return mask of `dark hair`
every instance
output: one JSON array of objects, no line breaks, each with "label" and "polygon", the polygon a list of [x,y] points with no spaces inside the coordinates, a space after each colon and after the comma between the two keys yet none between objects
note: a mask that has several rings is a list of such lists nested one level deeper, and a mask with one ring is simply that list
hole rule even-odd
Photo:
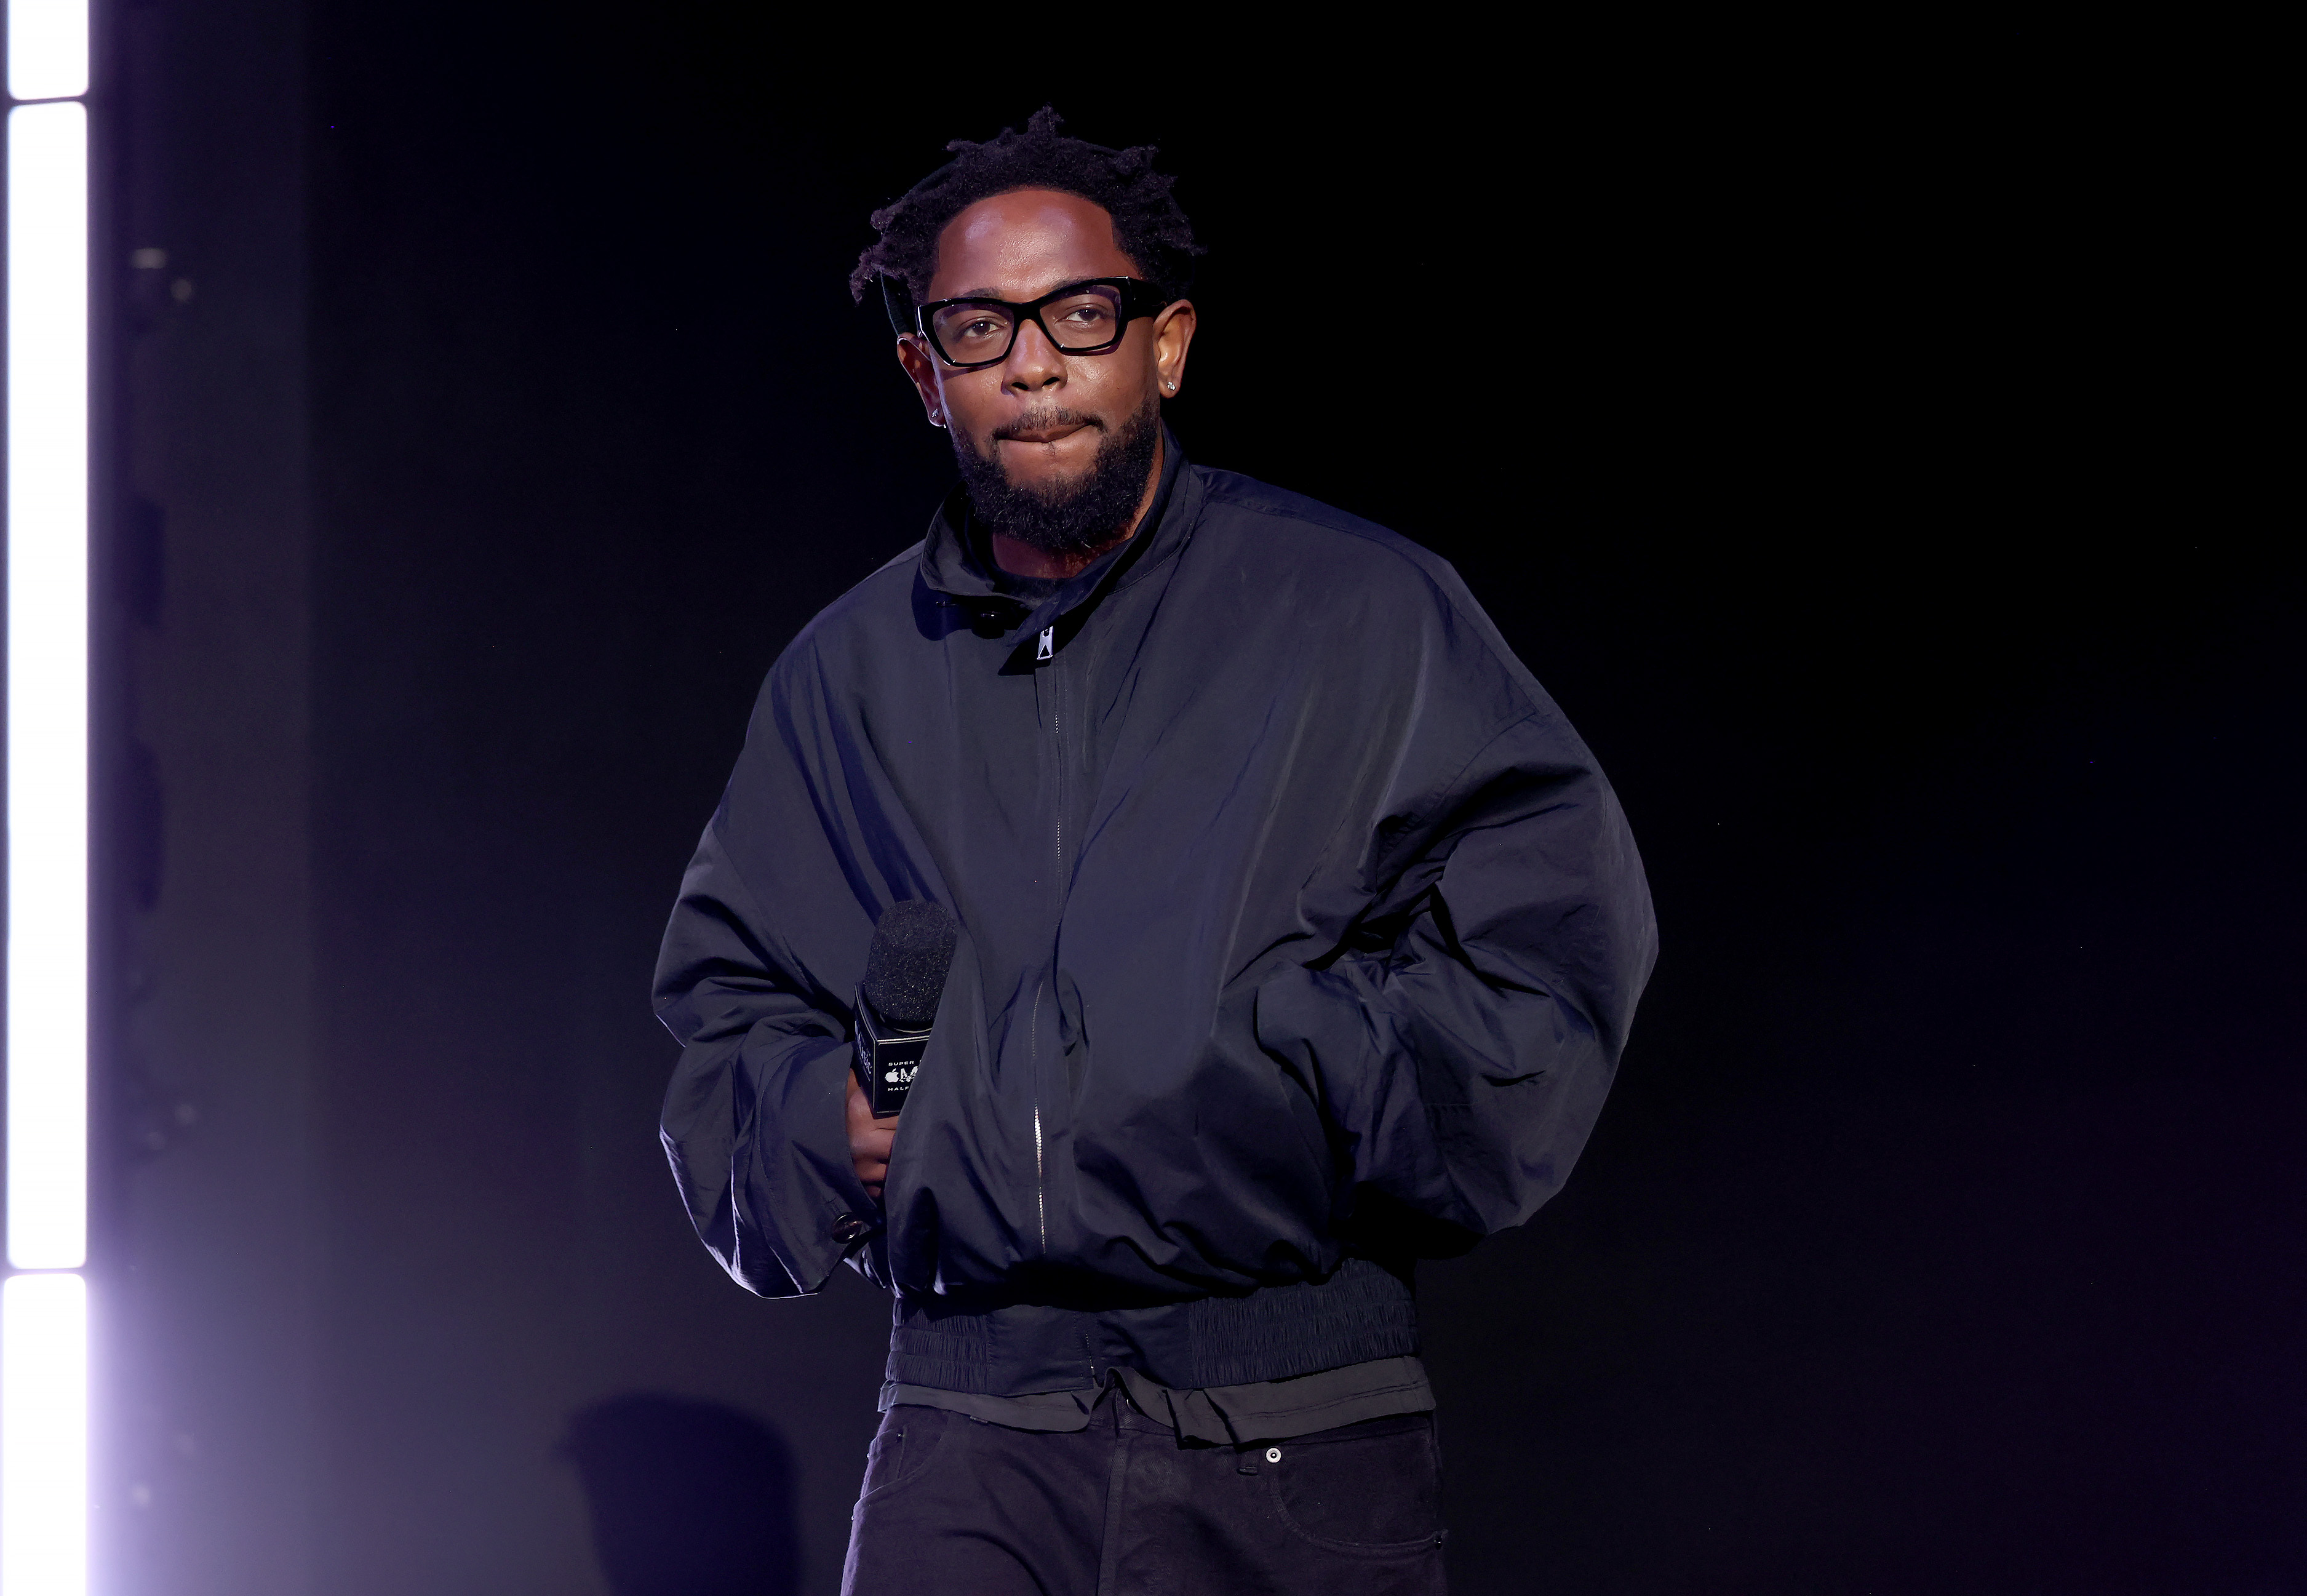
[{"label": "dark hair", "polygon": [[1115,150],[1059,133],[1063,120],[1047,105],[1033,115],[1022,133],[1009,127],[982,144],[956,139],[946,147],[955,157],[870,219],[880,237],[862,253],[849,279],[853,297],[860,300],[876,279],[893,279],[915,304],[924,299],[936,268],[939,236],[963,210],[981,200],[1021,189],[1042,188],[1075,194],[1102,208],[1111,217],[1117,245],[1141,275],[1170,298],[1183,296],[1190,283],[1192,257],[1204,253],[1171,192],[1175,179],[1153,169],[1154,146]]}]

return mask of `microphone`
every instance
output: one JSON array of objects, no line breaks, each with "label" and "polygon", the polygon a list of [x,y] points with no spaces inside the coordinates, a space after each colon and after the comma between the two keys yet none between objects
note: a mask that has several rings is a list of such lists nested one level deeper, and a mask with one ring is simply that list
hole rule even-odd
[{"label": "microphone", "polygon": [[918,899],[891,903],[878,920],[856,1004],[856,1073],[876,1119],[893,1117],[900,1111],[931,1035],[935,1015],[955,952],[958,927],[950,914],[939,905]]}]

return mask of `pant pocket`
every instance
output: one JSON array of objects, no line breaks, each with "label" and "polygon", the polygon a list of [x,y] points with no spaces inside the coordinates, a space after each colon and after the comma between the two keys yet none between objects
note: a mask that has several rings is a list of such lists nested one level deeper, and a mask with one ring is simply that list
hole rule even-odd
[{"label": "pant pocket", "polygon": [[1419,1414],[1377,1420],[1252,1449],[1259,1472],[1270,1479],[1276,1511],[1284,1523],[1301,1537],[1329,1548],[1376,1552],[1404,1552],[1437,1543],[1442,1533],[1440,1468],[1431,1415]]},{"label": "pant pocket", "polygon": [[902,1404],[888,1410],[869,1449],[867,1466],[859,1500],[861,1506],[904,1485],[920,1474],[936,1447],[944,1415],[935,1409]]}]

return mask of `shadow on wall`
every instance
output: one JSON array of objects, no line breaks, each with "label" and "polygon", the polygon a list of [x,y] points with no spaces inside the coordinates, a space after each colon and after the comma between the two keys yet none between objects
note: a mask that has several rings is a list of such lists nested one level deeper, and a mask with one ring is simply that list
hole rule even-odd
[{"label": "shadow on wall", "polygon": [[791,1596],[799,1590],[793,1472],[787,1446],[775,1431],[753,1417],[716,1403],[638,1393],[613,1398],[576,1413],[559,1450],[579,1474],[589,1506],[596,1550],[614,1596]]}]

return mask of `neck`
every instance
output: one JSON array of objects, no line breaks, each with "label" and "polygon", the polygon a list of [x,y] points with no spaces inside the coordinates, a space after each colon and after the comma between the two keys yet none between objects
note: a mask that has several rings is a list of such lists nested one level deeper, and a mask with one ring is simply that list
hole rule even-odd
[{"label": "neck", "polygon": [[1163,468],[1166,441],[1157,437],[1154,455],[1145,487],[1135,511],[1122,529],[1106,541],[1081,553],[1055,553],[1038,549],[994,530],[990,536],[991,554],[1001,570],[1017,577],[1061,579],[1072,577],[1132,536],[1145,517],[1156,494]]}]

